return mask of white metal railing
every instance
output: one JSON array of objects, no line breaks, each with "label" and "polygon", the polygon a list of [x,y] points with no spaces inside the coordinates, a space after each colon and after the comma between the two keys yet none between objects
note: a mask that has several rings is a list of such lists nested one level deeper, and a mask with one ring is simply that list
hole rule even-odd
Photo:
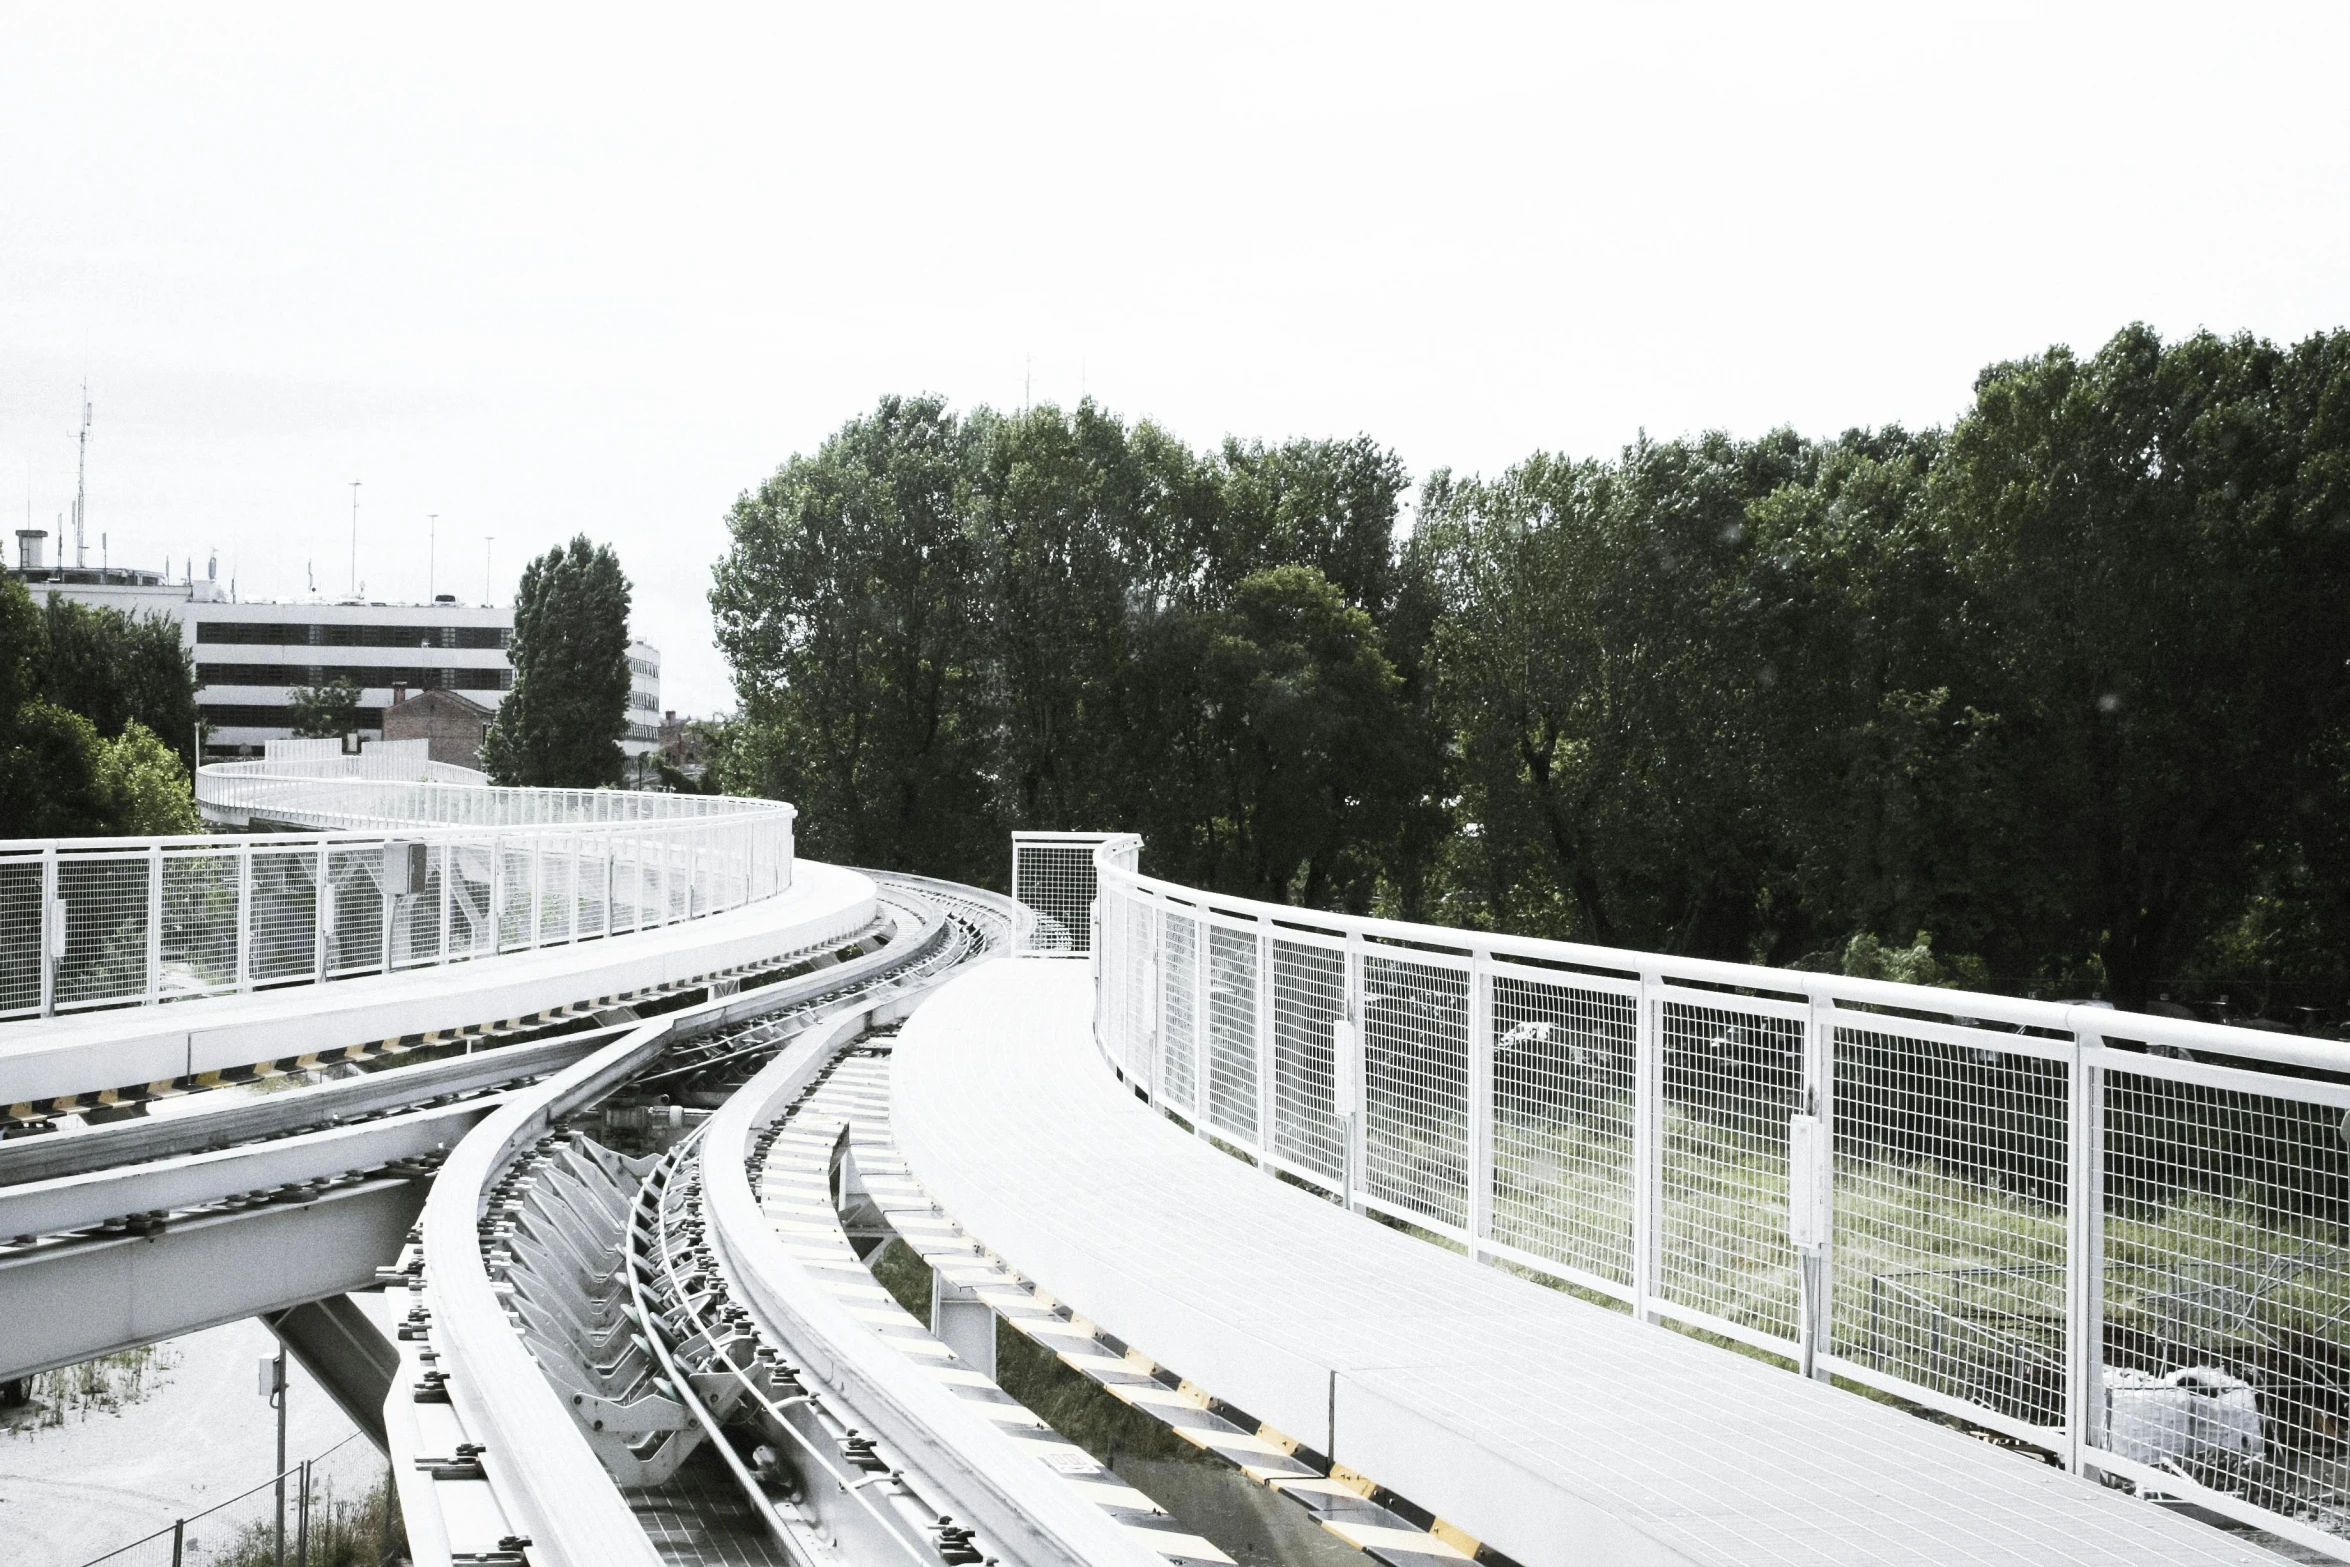
[{"label": "white metal railing", "polygon": [[1343,1201],[1629,1307],[1786,1356],[1814,1376],[1848,1378],[2057,1453],[2075,1470],[2096,1469],[2350,1560],[2350,1046],[2118,1011],[1349,917],[1217,896],[1138,874],[1139,839],[1126,835],[1096,849],[1096,1037],[1113,1066],[1198,1133]]},{"label": "white metal railing", "polygon": [[609,791],[505,789],[470,783],[361,776],[362,758],[346,769],[328,761],[227,763],[200,768],[195,791],[205,814],[316,830],[274,834],[0,841],[0,1019],[168,1001],[393,971],[626,933],[718,913],[783,892],[792,882],[794,809],[776,801]]}]

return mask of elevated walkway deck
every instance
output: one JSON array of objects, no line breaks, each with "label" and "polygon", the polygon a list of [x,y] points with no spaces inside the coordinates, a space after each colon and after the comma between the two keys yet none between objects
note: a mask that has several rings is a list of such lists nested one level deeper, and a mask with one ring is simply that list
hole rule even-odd
[{"label": "elevated walkway deck", "polygon": [[2111,1564],[2273,1564],[2278,1558],[2228,1534],[1903,1412],[1503,1273],[1326,1204],[1220,1152],[1134,1099],[1091,1045],[1092,979],[1082,963],[1031,959],[993,962],[947,984],[903,1028],[893,1079],[893,1123],[912,1172],[971,1233],[1062,1301],[1162,1364],[1525,1564]]}]

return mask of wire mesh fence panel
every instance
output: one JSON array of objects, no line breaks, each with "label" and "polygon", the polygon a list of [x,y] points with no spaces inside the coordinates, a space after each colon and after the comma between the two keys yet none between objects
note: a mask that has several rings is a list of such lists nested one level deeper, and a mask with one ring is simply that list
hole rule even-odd
[{"label": "wire mesh fence panel", "polygon": [[449,957],[478,956],[493,949],[495,925],[491,903],[491,872],[494,850],[474,847],[453,847],[445,863],[444,874],[449,878]]},{"label": "wire mesh fence panel", "polygon": [[497,850],[500,881],[497,912],[497,949],[503,951],[526,947],[531,941],[532,879],[532,855],[527,843],[518,844],[513,840],[501,840]]},{"label": "wire mesh fence panel", "polygon": [[251,887],[248,941],[248,973],[254,982],[264,982],[314,976],[317,962],[317,850],[312,848],[279,851],[257,848],[251,852]]},{"label": "wire mesh fence panel", "polygon": [[335,976],[381,971],[383,960],[384,914],[382,875],[386,848],[380,844],[332,849],[329,859],[328,973]]},{"label": "wire mesh fence panel", "polygon": [[1333,1111],[1334,1024],[1346,1015],[1346,953],[1277,936],[1270,942],[1273,1053],[1272,1152],[1337,1181],[1345,1177],[1345,1145],[1340,1121]]},{"label": "wire mesh fence panel", "polygon": [[690,857],[687,844],[673,836],[664,836],[658,840],[656,846],[665,868],[666,912],[663,917],[669,922],[687,918],[690,905]]},{"label": "wire mesh fence panel", "polygon": [[40,1005],[42,978],[42,909],[44,876],[42,859],[35,855],[0,857],[0,1012],[13,1013],[36,1011]]},{"label": "wire mesh fence panel", "polygon": [[1788,1234],[1788,1119],[1798,1107],[1802,1076],[1803,1022],[1757,1009],[1667,1001],[1659,1005],[1663,1092],[1659,1174],[1660,1224],[1658,1284],[1663,1298],[1791,1344],[1798,1328],[1798,1270]]},{"label": "wire mesh fence panel", "polygon": [[1462,1227],[1468,1220],[1468,1072],[1470,975],[1463,969],[1367,954],[1363,960],[1362,1037],[1365,1076],[1364,1181],[1369,1195],[1446,1224]]},{"label": "wire mesh fence panel", "polygon": [[1492,1238],[1627,1288],[1633,1283],[1633,1184],[1637,995],[1497,973],[1492,980],[1493,1085]]},{"label": "wire mesh fence panel", "polygon": [[239,856],[235,851],[169,851],[164,856],[162,870],[159,992],[165,997],[206,995],[235,988],[236,980]]},{"label": "wire mesh fence panel", "polygon": [[2144,1071],[2108,1066],[2103,1097],[2106,1185],[2104,1200],[2102,1445],[2122,1457],[2168,1469],[2335,1533],[2350,1525],[2350,1299],[2350,1150],[2344,1142],[2346,1095],[2282,1078],[2272,1092],[2249,1073],[2208,1074],[2255,1083],[2242,1088],[2172,1078],[2152,1061]]},{"label": "wire mesh fence panel", "polygon": [[542,944],[566,941],[573,939],[576,892],[576,844],[572,840],[553,839],[544,841],[541,852],[540,920],[538,938]]},{"label": "wire mesh fence panel", "polygon": [[1097,840],[1036,842],[1014,835],[1013,897],[1037,916],[1029,941],[1030,950],[1083,953],[1090,949],[1090,919],[1097,884],[1093,856]]},{"label": "wire mesh fence panel", "polygon": [[395,900],[391,960],[395,968],[425,965],[441,961],[441,906],[445,859],[436,846],[423,857],[423,878],[406,894]]},{"label": "wire mesh fence panel", "polygon": [[1165,909],[1162,916],[1164,952],[1162,972],[1161,1101],[1187,1113],[1195,1111],[1195,1084],[1200,1014],[1198,999],[1198,924],[1194,917]]},{"label": "wire mesh fence panel", "polygon": [[136,999],[146,992],[149,860],[142,851],[131,857],[102,854],[59,856],[56,893],[65,906],[66,940],[53,980],[53,1000],[58,1007]]},{"label": "wire mesh fence panel", "polygon": [[1123,976],[1127,1070],[1134,1081],[1147,1086],[1156,1083],[1158,1046],[1153,977],[1159,958],[1156,940],[1156,908],[1143,899],[1121,899],[1104,909],[1106,918],[1124,918],[1125,936],[1118,963]]},{"label": "wire mesh fence panel", "polygon": [[1839,1027],[1834,1040],[1834,1297],[1830,1346],[1847,1359],[2036,1427],[2058,1427],[2064,1416],[2068,1071],[2065,1062],[1998,1047]]},{"label": "wire mesh fence panel", "polygon": [[1241,1138],[1253,1148],[1257,1145],[1258,1089],[1256,1046],[1258,968],[1258,939],[1253,932],[1209,926],[1207,1018],[1209,1026],[1209,1075],[1206,1118],[1211,1126]]},{"label": "wire mesh fence panel", "polygon": [[573,928],[580,939],[600,937],[609,930],[610,840],[599,836],[579,841],[575,870]]}]

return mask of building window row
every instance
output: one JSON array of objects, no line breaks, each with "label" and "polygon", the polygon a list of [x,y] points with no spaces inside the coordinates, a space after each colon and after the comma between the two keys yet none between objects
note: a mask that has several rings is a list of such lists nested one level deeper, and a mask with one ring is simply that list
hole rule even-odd
[{"label": "building window row", "polygon": [[196,641],[200,644],[300,646],[410,647],[426,646],[461,649],[502,649],[511,645],[511,628],[499,626],[378,626],[287,622],[197,622]]},{"label": "building window row", "polygon": [[514,673],[510,667],[484,668],[452,668],[344,666],[298,666],[286,664],[205,664],[198,665],[198,679],[201,686],[319,686],[340,678],[363,688],[388,688],[404,685],[418,690],[433,689],[504,691],[512,689]]},{"label": "building window row", "polygon": [[[253,728],[290,730],[297,721],[291,706],[272,705],[200,704],[203,723],[210,728]],[[354,727],[361,730],[381,730],[384,710],[378,707],[359,707],[354,710]]]}]

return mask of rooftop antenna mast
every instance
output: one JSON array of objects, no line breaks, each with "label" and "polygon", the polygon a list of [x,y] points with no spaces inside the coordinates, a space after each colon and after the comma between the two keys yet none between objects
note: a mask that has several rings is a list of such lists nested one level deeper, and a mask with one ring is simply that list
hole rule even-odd
[{"label": "rooftop antenna mast", "polygon": [[78,435],[77,488],[73,511],[75,546],[75,567],[80,569],[86,566],[86,551],[84,539],[86,491],[86,461],[87,443],[92,421],[92,410],[85,380],[82,387],[82,417]]},{"label": "rooftop antenna mast", "polygon": [[361,481],[351,481],[352,491],[351,582],[351,597],[358,598],[358,584],[356,576],[356,553],[358,534],[359,493]]}]

